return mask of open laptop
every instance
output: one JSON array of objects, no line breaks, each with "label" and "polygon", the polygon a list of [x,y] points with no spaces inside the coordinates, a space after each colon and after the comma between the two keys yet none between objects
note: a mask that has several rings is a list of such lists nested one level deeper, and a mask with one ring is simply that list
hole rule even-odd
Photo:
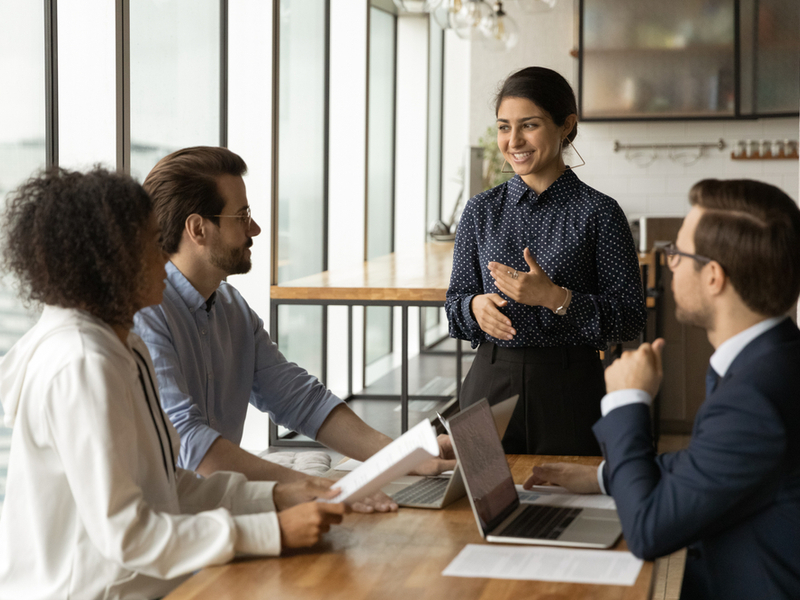
[{"label": "open laptop", "polygon": [[483,400],[447,420],[445,424],[450,434],[472,509],[481,535],[489,542],[607,548],[612,546],[621,534],[621,525],[615,510],[525,503],[520,502],[500,440],[491,424],[492,416],[488,403]]},{"label": "open laptop", "polygon": [[[399,506],[419,508],[440,509],[463,497],[466,493],[461,472],[457,464],[451,474],[425,477],[417,476],[406,476],[382,488]],[[515,395],[490,407],[491,413],[494,424],[499,436],[503,436],[511,419],[519,395]]]}]

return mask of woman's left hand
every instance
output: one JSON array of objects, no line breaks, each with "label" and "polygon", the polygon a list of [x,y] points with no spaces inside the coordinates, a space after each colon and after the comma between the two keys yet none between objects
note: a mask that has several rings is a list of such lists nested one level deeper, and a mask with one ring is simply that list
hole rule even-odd
[{"label": "woman's left hand", "polygon": [[564,290],[559,286],[555,285],[537,263],[527,246],[524,251],[524,258],[529,267],[529,273],[521,272],[497,262],[489,262],[488,267],[498,290],[516,302],[532,306],[542,306],[553,309],[561,305],[564,299]]}]

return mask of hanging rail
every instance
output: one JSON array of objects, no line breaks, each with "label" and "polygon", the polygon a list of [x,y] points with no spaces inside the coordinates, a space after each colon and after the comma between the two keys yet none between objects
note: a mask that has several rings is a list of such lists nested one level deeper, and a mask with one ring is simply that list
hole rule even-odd
[{"label": "hanging rail", "polygon": [[647,144],[622,144],[617,140],[614,141],[614,153],[623,150],[646,150],[669,149],[683,149],[696,148],[701,150],[707,148],[716,148],[721,151],[725,149],[726,145],[724,140],[721,137],[718,142],[712,143],[695,143],[683,144],[669,143]]}]

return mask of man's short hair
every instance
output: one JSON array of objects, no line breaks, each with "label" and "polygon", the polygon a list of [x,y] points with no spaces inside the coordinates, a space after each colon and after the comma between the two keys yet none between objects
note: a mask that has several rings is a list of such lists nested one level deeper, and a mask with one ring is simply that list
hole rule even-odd
[{"label": "man's short hair", "polygon": [[148,283],[140,278],[144,267],[143,255],[153,203],[141,186],[129,176],[98,168],[86,173],[54,168],[30,179],[11,194],[4,216],[3,266],[5,271],[15,275],[24,301],[85,310],[110,325],[130,326],[137,309],[142,287]]},{"label": "man's short hair", "polygon": [[144,182],[144,188],[153,200],[156,214],[162,230],[162,242],[164,251],[171,255],[178,251],[187,218],[194,213],[208,218],[218,225],[220,220],[212,215],[219,215],[223,210],[225,202],[218,189],[217,178],[222,175],[243,176],[248,169],[243,159],[226,148],[199,146],[182,149],[172,153],[161,159],[150,172]]},{"label": "man's short hair", "polygon": [[800,209],[790,197],[775,186],[752,180],[724,180],[706,179],[695,184],[690,191],[690,204],[703,208],[704,213],[698,224],[694,235],[695,253],[715,260],[722,266],[732,285],[748,308],[762,315],[778,316],[786,313],[796,301],[800,292]]}]

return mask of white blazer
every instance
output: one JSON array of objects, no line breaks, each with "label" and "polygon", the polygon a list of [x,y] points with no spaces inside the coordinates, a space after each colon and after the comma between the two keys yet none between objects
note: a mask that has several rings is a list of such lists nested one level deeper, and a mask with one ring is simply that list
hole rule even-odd
[{"label": "white blazer", "polygon": [[206,479],[175,467],[179,446],[178,434],[161,410],[153,368],[144,342],[132,332],[124,346],[110,327],[84,311],[47,307],[36,324],[0,362],[0,394],[7,424],[13,426],[6,495],[0,519],[0,599],[62,598],[77,599],[157,598],[166,594],[196,570],[231,560],[237,552],[270,555],[280,554],[280,532],[272,498],[272,482],[249,482],[239,473],[218,473]]}]

